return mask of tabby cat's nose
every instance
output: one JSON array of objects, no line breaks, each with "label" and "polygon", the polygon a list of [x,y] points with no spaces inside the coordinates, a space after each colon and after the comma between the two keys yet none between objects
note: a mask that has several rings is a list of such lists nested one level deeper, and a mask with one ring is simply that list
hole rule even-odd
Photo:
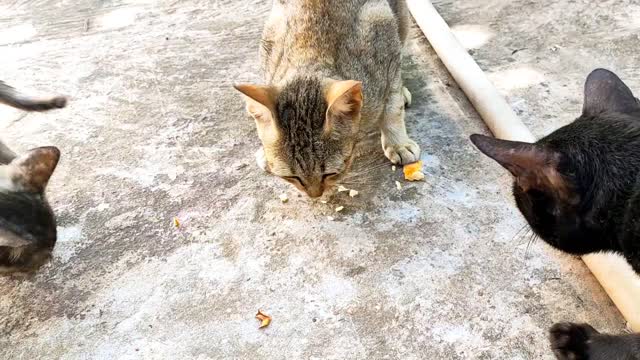
[{"label": "tabby cat's nose", "polygon": [[309,197],[314,198],[321,197],[324,191],[324,186],[320,185],[318,186],[310,186],[306,188],[306,193],[307,193]]}]

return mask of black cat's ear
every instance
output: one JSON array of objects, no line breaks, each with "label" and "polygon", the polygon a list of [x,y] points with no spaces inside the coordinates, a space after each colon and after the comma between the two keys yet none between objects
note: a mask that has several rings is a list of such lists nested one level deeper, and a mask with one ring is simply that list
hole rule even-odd
[{"label": "black cat's ear", "polygon": [[567,187],[566,182],[557,170],[559,155],[553,151],[547,150],[535,144],[497,139],[483,135],[473,134],[470,139],[476,147],[486,155],[493,159],[506,169],[509,170],[516,179],[517,184],[525,191],[530,189],[547,190],[564,193]]},{"label": "black cat's ear", "polygon": [[617,75],[610,71],[603,69],[597,69],[589,74],[585,83],[583,113],[585,115],[596,115],[603,112],[631,113],[640,111],[640,104],[631,91],[621,79]]},{"label": "black cat's ear", "polygon": [[33,149],[22,155],[14,159],[8,166],[10,170],[10,176],[13,183],[19,190],[39,193],[44,192],[45,188],[57,165],[60,157],[60,151],[55,147],[42,147]]}]

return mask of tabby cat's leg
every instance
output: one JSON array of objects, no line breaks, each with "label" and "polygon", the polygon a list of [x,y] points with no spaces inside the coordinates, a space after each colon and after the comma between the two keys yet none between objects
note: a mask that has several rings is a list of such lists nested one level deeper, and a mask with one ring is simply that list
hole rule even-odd
[{"label": "tabby cat's leg", "polygon": [[601,334],[588,324],[558,323],[553,326],[550,331],[550,339],[552,349],[558,360],[608,360],[613,359],[640,360],[640,334],[618,335],[613,335]]},{"label": "tabby cat's leg", "polygon": [[420,152],[420,147],[407,135],[404,118],[405,116],[405,103],[407,100],[404,89],[401,86],[388,100],[385,110],[384,116],[381,123],[381,139],[384,152],[387,158],[394,164],[408,164],[419,160]]}]

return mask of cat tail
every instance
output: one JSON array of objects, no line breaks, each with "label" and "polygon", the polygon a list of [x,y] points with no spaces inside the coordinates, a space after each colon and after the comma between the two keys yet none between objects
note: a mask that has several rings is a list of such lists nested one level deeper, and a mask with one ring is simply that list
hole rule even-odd
[{"label": "cat tail", "polygon": [[12,87],[0,80],[0,102],[16,108],[28,111],[45,111],[65,107],[67,103],[66,97],[58,96],[47,98],[34,98],[20,93]]}]

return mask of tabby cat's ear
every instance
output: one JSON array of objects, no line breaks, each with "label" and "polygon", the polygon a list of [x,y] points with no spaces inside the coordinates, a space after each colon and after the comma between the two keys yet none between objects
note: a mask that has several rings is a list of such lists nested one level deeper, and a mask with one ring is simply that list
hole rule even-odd
[{"label": "tabby cat's ear", "polygon": [[42,147],[33,149],[22,155],[14,159],[7,167],[9,171],[9,176],[17,190],[41,193],[44,192],[45,188],[57,165],[60,157],[60,151],[55,147]]},{"label": "tabby cat's ear", "polygon": [[469,137],[476,147],[486,155],[497,161],[500,165],[509,170],[516,179],[517,184],[525,191],[532,189],[543,190],[550,190],[566,195],[567,185],[566,181],[557,170],[557,165],[559,161],[559,154],[535,144],[503,140],[476,134]]},{"label": "tabby cat's ear", "polygon": [[362,82],[352,80],[347,80],[345,81],[330,81],[325,89],[325,99],[328,105],[324,129],[325,133],[329,133],[337,126],[344,127],[345,125],[355,132],[359,125],[360,114],[363,104]]},{"label": "tabby cat's ear", "polygon": [[584,96],[583,114],[588,115],[595,115],[604,112],[608,112],[631,113],[640,111],[640,104],[631,91],[621,79],[617,75],[610,71],[603,69],[597,69],[589,74],[585,83]]},{"label": "tabby cat's ear", "polygon": [[278,92],[276,88],[271,86],[267,86],[244,84],[238,84],[233,86],[245,96],[247,110],[252,117],[257,121],[264,124],[272,122],[276,107],[276,100]]}]

